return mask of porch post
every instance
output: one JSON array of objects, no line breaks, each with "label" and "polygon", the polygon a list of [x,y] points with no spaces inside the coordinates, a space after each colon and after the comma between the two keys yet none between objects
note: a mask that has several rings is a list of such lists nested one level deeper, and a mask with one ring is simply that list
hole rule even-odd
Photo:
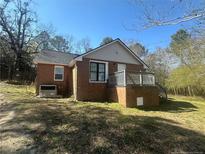
[{"label": "porch post", "polygon": [[142,76],[142,72],[140,70],[140,85],[141,87],[143,83],[141,82],[143,82],[142,79],[143,81]]},{"label": "porch post", "polygon": [[153,85],[155,85],[155,76],[153,74]]},{"label": "porch post", "polygon": [[124,86],[128,85],[127,84],[127,83],[126,70],[124,70]]}]

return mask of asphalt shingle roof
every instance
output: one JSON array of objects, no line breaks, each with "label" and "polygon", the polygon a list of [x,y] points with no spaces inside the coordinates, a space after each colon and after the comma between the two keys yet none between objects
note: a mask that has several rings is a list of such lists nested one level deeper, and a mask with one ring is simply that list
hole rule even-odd
[{"label": "asphalt shingle roof", "polygon": [[77,54],[67,53],[58,51],[48,50],[44,50],[40,52],[35,56],[34,61],[34,63],[48,63],[63,64],[68,65],[71,60],[77,56],[78,56]]}]

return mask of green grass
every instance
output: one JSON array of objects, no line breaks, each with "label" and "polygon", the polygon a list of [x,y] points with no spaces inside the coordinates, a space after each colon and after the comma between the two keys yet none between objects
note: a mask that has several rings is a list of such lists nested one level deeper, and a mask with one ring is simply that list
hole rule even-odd
[{"label": "green grass", "polygon": [[[34,92],[34,87],[19,85],[13,85],[4,83],[0,83],[1,93],[3,93],[7,102],[0,106],[0,109],[3,116],[0,115],[0,119],[14,111],[14,116],[0,125],[1,141],[0,148],[4,152],[13,152],[26,153],[30,152],[39,153],[124,153],[161,153],[184,152],[205,152],[205,100],[201,98],[197,98],[177,96],[171,96],[168,102],[164,103],[157,107],[147,108],[124,108],[117,103],[81,102],[75,102],[69,99],[44,99],[36,98]],[[19,146],[11,147],[18,137],[23,139],[19,141]]]}]

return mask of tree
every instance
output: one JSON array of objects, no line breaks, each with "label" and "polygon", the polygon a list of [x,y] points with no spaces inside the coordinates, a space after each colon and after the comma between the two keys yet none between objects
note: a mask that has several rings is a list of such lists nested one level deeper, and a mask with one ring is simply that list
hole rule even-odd
[{"label": "tree", "polygon": [[77,42],[76,46],[77,50],[77,53],[83,54],[81,53],[88,52],[90,49],[91,51],[90,39],[88,38],[85,38],[81,39],[81,40]]},{"label": "tree", "polygon": [[[10,51],[10,47],[8,43],[4,41],[2,37],[0,35],[0,58],[1,56],[0,61],[0,68],[1,72],[0,75],[0,79],[7,79],[12,80],[13,69],[13,65],[15,58],[13,52]],[[3,72],[5,73],[2,73]]]},{"label": "tree", "polygon": [[203,78],[205,78],[205,72],[204,74],[205,66],[205,56],[204,47],[205,43],[203,38],[192,38],[192,36],[185,30],[179,30],[171,37],[172,39],[170,45],[170,53],[174,54],[180,61],[179,65],[170,75],[166,82],[167,87],[172,91],[174,91],[174,94],[192,95],[199,94],[197,95],[201,95],[203,94],[205,90]]},{"label": "tree", "polygon": [[152,71],[155,73],[156,80],[163,86],[165,86],[165,81],[168,77],[170,71],[175,67],[174,64],[175,64],[177,60],[176,57],[171,54],[170,53],[168,48],[163,49],[161,48],[157,48],[155,52],[153,53],[148,54],[145,58],[146,65],[147,63]]},{"label": "tree", "polygon": [[199,43],[202,42],[198,39],[195,39],[191,37],[191,35],[185,30],[181,29],[177,31],[176,34],[172,35],[171,37],[172,39],[170,45],[171,49],[170,51],[180,59],[181,64],[185,65],[190,68],[194,65],[196,64],[200,64],[203,60],[204,56],[204,48],[203,50],[204,43]]},{"label": "tree", "polygon": [[[142,21],[141,23],[137,22],[138,23],[133,23],[131,28],[129,29],[135,30],[139,29],[138,25],[144,29],[150,28],[152,27],[159,26],[174,25],[193,20],[198,21],[204,18],[205,16],[205,3],[200,1],[186,0],[182,0],[166,1],[163,6],[155,1],[153,1],[133,0],[133,5],[136,6],[137,13],[136,14],[138,20]],[[138,12],[141,11],[141,14]]]},{"label": "tree", "polygon": [[110,37],[106,37],[104,38],[103,38],[102,42],[99,44],[102,45],[112,42],[114,40]]},{"label": "tree", "polygon": [[49,33],[47,32],[49,31],[44,31],[40,32],[34,39],[33,42],[36,43],[36,51],[47,50],[51,49],[50,48],[50,41],[51,37]]},{"label": "tree", "polygon": [[128,47],[137,55],[141,58],[144,58],[148,53],[148,49],[144,48],[146,47],[141,44],[135,41],[131,41],[129,42],[128,43]]},{"label": "tree", "polygon": [[16,76],[20,76],[22,77],[24,71],[26,71],[27,67],[30,63],[31,58],[31,54],[27,52],[29,47],[30,42],[33,37],[33,30],[34,24],[36,21],[35,14],[31,9],[30,7],[31,1],[13,0],[14,1],[4,0],[0,5],[0,33],[1,37],[6,44],[9,44],[9,46],[12,52],[15,56],[15,64],[14,64],[16,72]]},{"label": "tree", "polygon": [[[185,66],[180,66],[175,69],[171,72],[169,76],[166,80],[166,86],[169,90],[175,94],[189,95],[190,96],[199,95],[204,96],[205,92],[205,80],[204,82],[205,75],[204,71],[205,69],[205,65],[198,65],[193,67],[192,66],[192,70]],[[198,77],[200,78],[196,77],[195,73],[193,73],[193,70],[199,74],[202,74]]]},{"label": "tree", "polygon": [[177,33],[171,36],[172,39],[170,45],[171,49],[170,51],[174,54],[180,59],[182,63],[187,65],[188,63],[187,59],[188,60],[187,56],[188,56],[187,52],[188,46],[190,42],[191,37],[187,32],[186,30],[182,29],[181,29],[176,32]]},{"label": "tree", "polygon": [[72,35],[69,35],[65,36],[66,41],[67,39],[68,52],[74,52],[74,37]]},{"label": "tree", "polygon": [[55,37],[50,40],[52,48],[55,50],[59,51],[68,52],[69,47],[68,46],[68,41],[64,38],[62,36],[56,35]]}]

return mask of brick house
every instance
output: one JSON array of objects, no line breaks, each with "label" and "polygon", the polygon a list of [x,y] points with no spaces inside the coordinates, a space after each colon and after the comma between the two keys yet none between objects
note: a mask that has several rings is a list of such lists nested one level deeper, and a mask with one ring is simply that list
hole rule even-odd
[{"label": "brick house", "polygon": [[37,68],[36,85],[36,92],[39,96],[39,90],[42,85],[55,85],[57,88],[57,94],[66,97],[73,95],[75,100],[82,101],[98,101],[102,102],[107,101],[111,101],[118,102],[126,107],[134,107],[143,105],[146,106],[153,106],[159,104],[159,91],[155,84],[155,78],[153,73],[148,71],[149,69],[147,65],[132,51],[119,39],[117,39],[109,43],[96,48],[86,53],[79,55],[53,51],[42,51],[35,57],[34,62]]}]

